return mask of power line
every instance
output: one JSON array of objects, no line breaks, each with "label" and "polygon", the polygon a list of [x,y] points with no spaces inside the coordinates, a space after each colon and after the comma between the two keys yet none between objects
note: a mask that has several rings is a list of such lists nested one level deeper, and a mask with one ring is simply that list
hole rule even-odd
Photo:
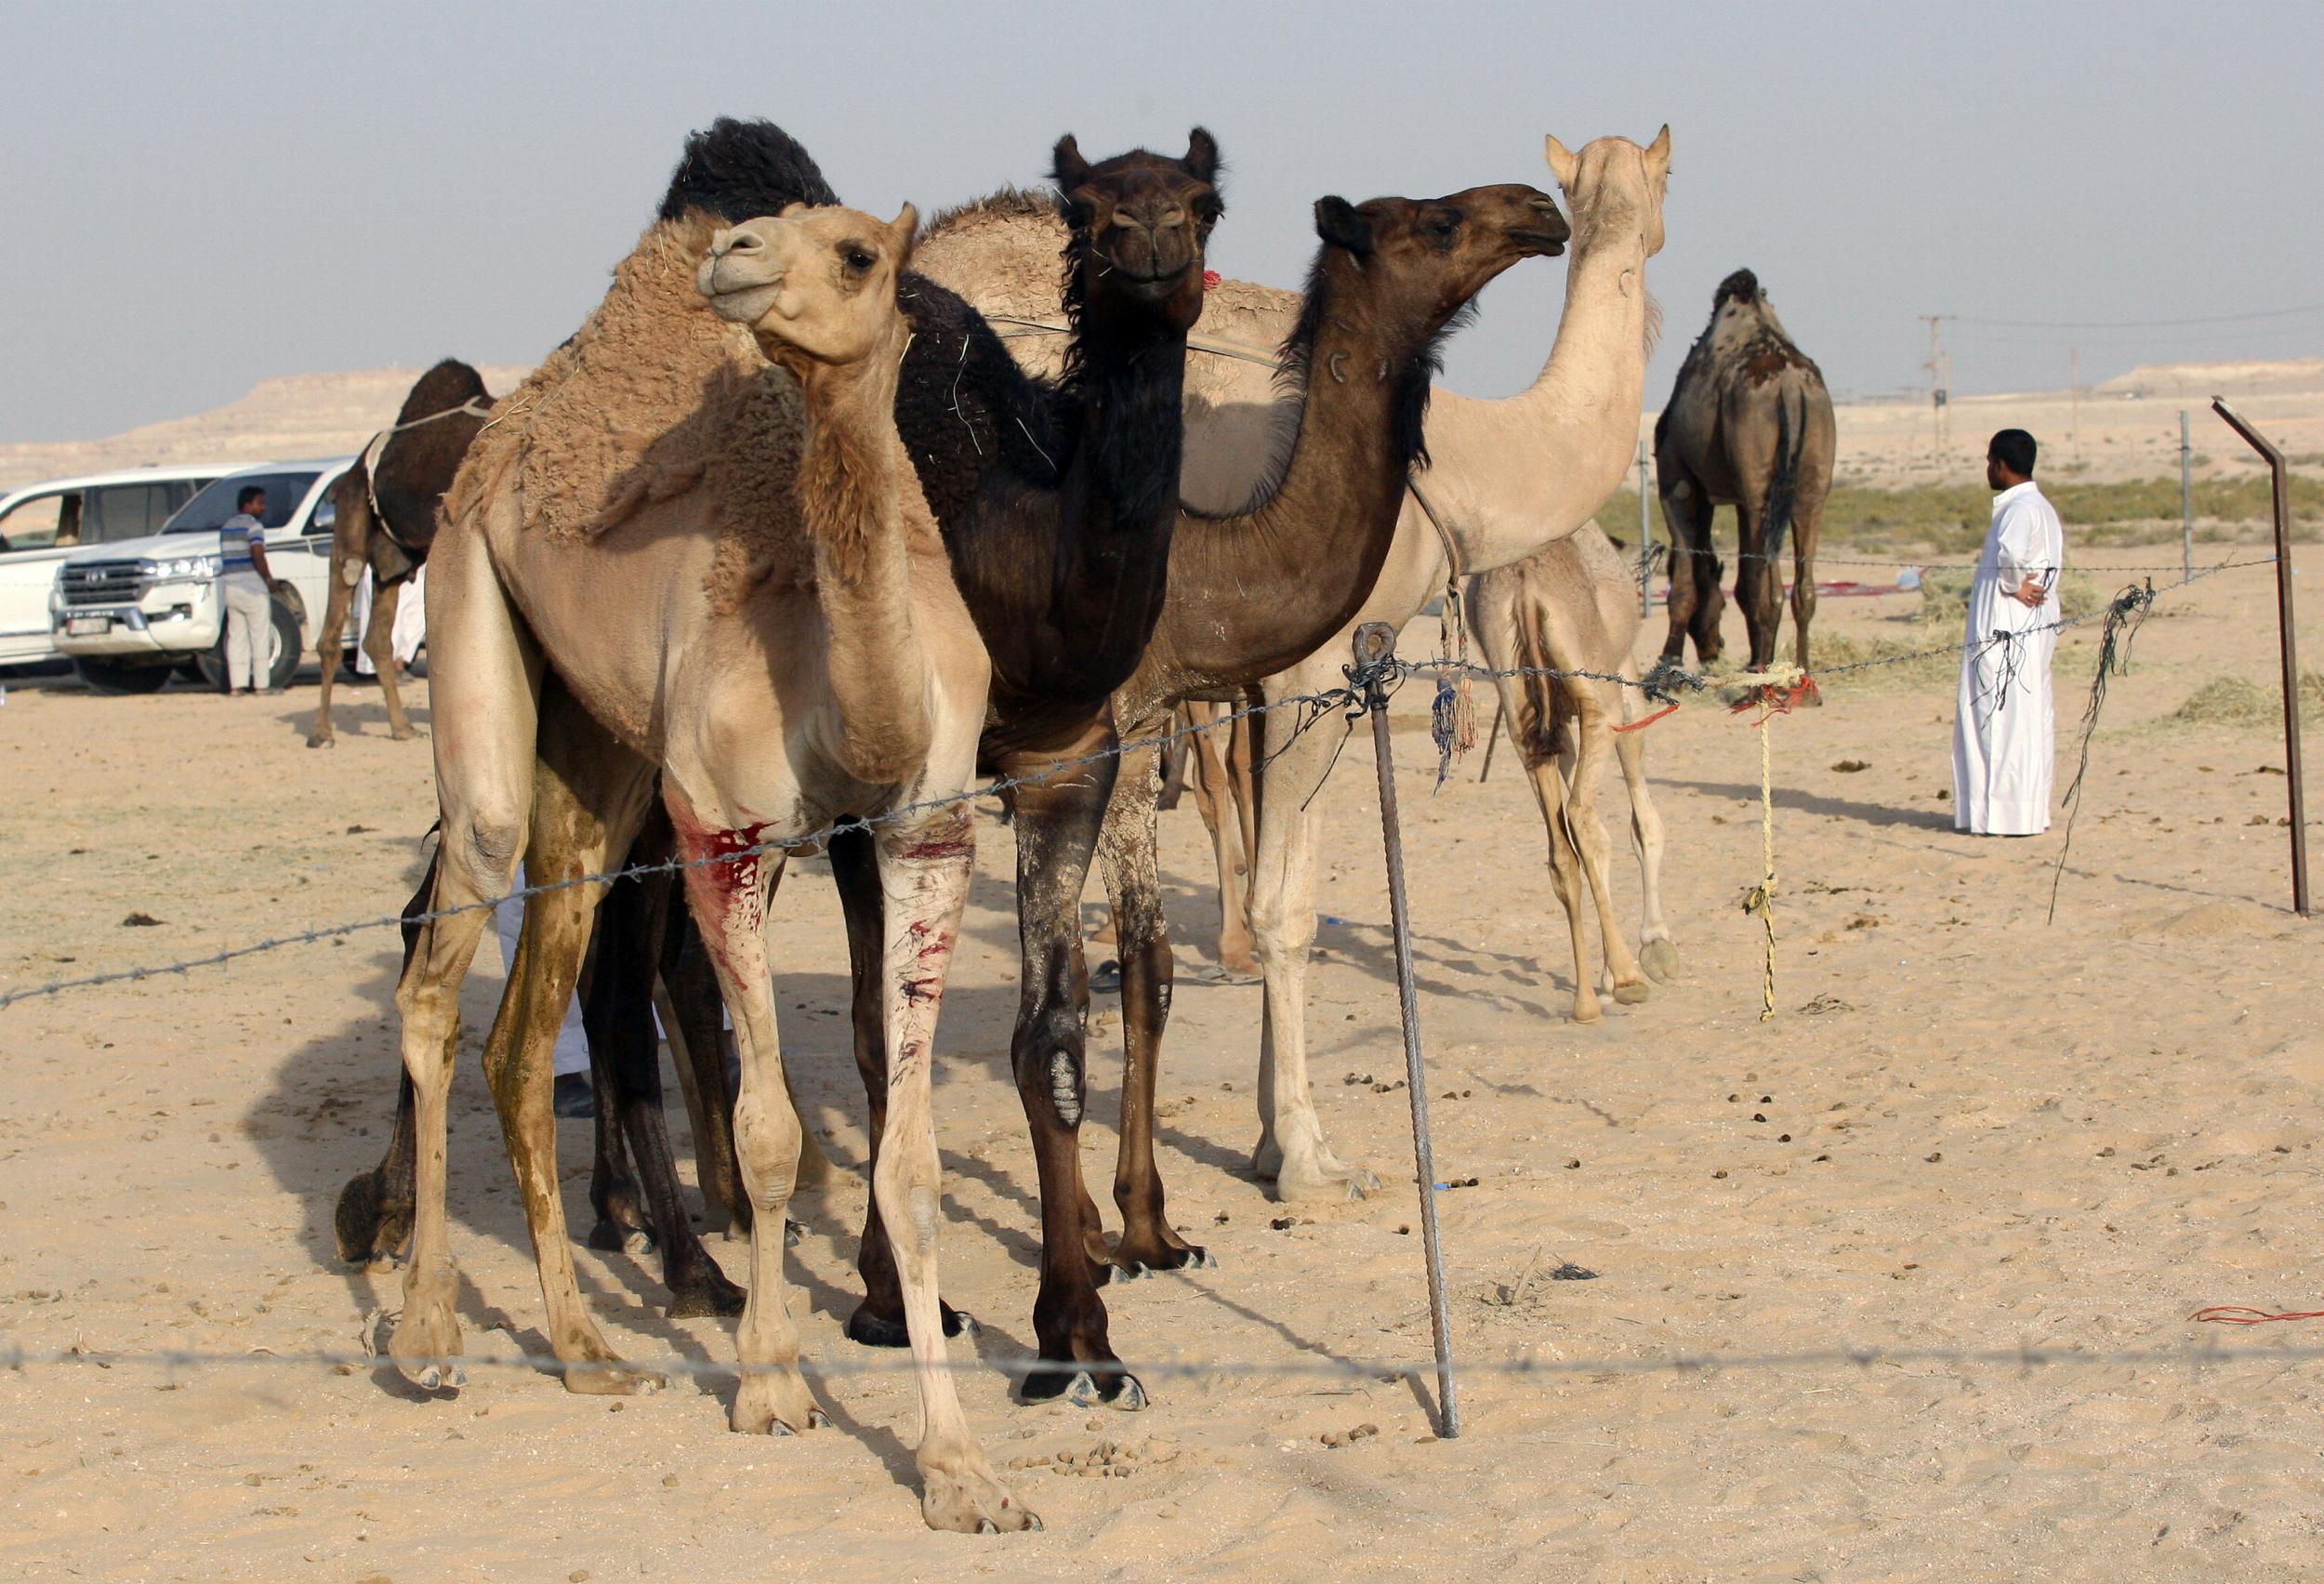
[{"label": "power line", "polygon": [[2284,318],[2324,312],[2324,303],[2298,307],[2224,315],[2144,320],[2071,322],[2067,321],[2040,321],[1960,315],[1949,316],[1965,324],[2018,328],[2039,328],[2066,330],[2139,329],[2208,325]]}]

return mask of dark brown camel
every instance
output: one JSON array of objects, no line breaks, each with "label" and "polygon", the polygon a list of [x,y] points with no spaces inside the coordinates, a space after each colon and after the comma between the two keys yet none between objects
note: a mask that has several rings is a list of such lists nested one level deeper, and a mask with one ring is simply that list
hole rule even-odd
[{"label": "dark brown camel", "polygon": [[[1440,342],[1487,282],[1522,258],[1561,253],[1570,230],[1549,195],[1525,185],[1480,187],[1435,200],[1379,199],[1353,207],[1327,198],[1316,207],[1325,244],[1311,272],[1300,319],[1282,350],[1287,377],[1306,382],[1306,405],[1285,483],[1269,499],[1240,518],[1186,518],[1172,547],[1169,601],[1140,667],[1114,699],[1115,720],[1126,741],[1164,732],[1177,704],[1194,699],[1243,703],[1249,688],[1309,654],[1351,621],[1368,595],[1393,538],[1411,467],[1427,463],[1422,429]],[[1112,1258],[1129,1272],[1208,1261],[1169,1225],[1154,1148],[1155,1082],[1172,980],[1172,958],[1162,913],[1155,829],[1159,756],[1142,756],[1117,785],[1100,843],[1117,936],[1128,1056],[1115,1195],[1125,1223]],[[1327,473],[1301,474],[1312,429],[1331,459]],[[1260,741],[1284,728],[1261,719]]]},{"label": "dark brown camel", "polygon": [[376,668],[394,740],[415,737],[400,696],[391,638],[401,594],[425,561],[435,534],[437,509],[493,401],[477,371],[461,361],[446,358],[420,376],[400,409],[394,425],[375,438],[363,455],[333,487],[336,512],[327,611],[315,635],[322,677],[310,746],[335,746],[332,697],[340,644],[353,594],[366,567],[374,576],[374,601],[363,648]]},{"label": "dark brown camel", "polygon": [[1793,344],[1750,270],[1738,270],[1718,286],[1709,324],[1689,351],[1654,433],[1659,495],[1672,548],[1666,660],[1682,665],[1689,635],[1704,665],[1721,653],[1722,570],[1710,533],[1716,507],[1734,506],[1739,521],[1736,595],[1750,631],[1750,668],[1765,669],[1775,655],[1784,592],[1783,552],[1787,532],[1793,541],[1795,660],[1802,671],[1809,668],[1809,628],[1815,607],[1814,559],[1837,449],[1833,408],[1819,368]]},{"label": "dark brown camel", "polygon": [[[1064,255],[1074,349],[1063,381],[1028,379],[978,313],[936,283],[907,273],[897,297],[913,326],[895,415],[993,664],[992,719],[982,748],[987,770],[1033,779],[1016,799],[1026,984],[1012,1056],[1040,1157],[1045,1203],[1070,1207],[1047,1217],[1042,1298],[1036,1310],[1043,1356],[1076,1366],[1027,1380],[1027,1395],[1143,1401],[1105,1342],[1104,1313],[1082,1234],[1076,1142],[1084,1085],[1076,908],[1113,778],[1113,761],[1071,762],[1113,746],[1109,694],[1135,668],[1158,614],[1177,502],[1185,337],[1202,309],[1203,244],[1219,215],[1216,143],[1197,128],[1182,160],[1136,151],[1092,166],[1065,138],[1053,162],[1071,235]],[[725,224],[838,200],[805,151],[772,125],[722,120],[691,139],[659,213],[667,221],[696,212]],[[843,836],[829,846],[856,966],[857,1051],[870,1100],[874,1152],[885,1128],[885,1047],[877,987],[879,895],[868,839]],[[906,1340],[894,1260],[875,1221],[858,1258],[869,1296],[848,1323],[858,1341],[901,1346]],[[376,1176],[385,1216],[360,1204],[341,1240],[361,1250],[391,1224],[404,1172],[391,1158]],[[557,822],[535,821],[527,847],[533,873],[556,873],[565,859]],[[600,994],[610,970],[650,974],[654,953],[600,954],[591,994]],[[693,1236],[681,1216],[655,1221],[666,1246]],[[511,991],[503,1007],[528,1011],[548,998]],[[517,1049],[537,1043],[518,1029]]]}]

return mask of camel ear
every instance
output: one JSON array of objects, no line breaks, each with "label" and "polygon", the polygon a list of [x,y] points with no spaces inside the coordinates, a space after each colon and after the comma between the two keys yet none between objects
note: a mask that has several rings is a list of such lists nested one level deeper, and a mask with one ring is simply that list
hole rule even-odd
[{"label": "camel ear", "polygon": [[793,202],[785,205],[777,214],[776,218],[786,218],[794,215],[804,212],[809,205],[799,202]]},{"label": "camel ear", "polygon": [[1578,171],[1578,158],[1552,135],[1545,135],[1545,152],[1548,165],[1560,186],[1570,194]]},{"label": "camel ear", "polygon": [[1376,246],[1373,229],[1369,219],[1343,198],[1334,195],[1316,200],[1314,212],[1317,234],[1326,243],[1341,247],[1360,257],[1369,256]]},{"label": "camel ear", "polygon": [[899,272],[907,266],[913,252],[918,234],[918,218],[916,206],[907,201],[887,229],[889,237],[894,248],[895,267]]},{"label": "camel ear", "polygon": [[1222,165],[1215,138],[1205,127],[1195,126],[1191,130],[1188,150],[1181,165],[1190,174],[1208,184],[1214,184]]},{"label": "camel ear", "polygon": [[1644,152],[1645,163],[1650,177],[1658,181],[1666,178],[1669,173],[1671,154],[1670,130],[1667,123],[1662,125],[1657,136]]},{"label": "camel ear", "polygon": [[1052,178],[1061,193],[1068,193],[1086,180],[1092,168],[1089,162],[1080,154],[1075,137],[1069,133],[1059,139],[1053,150],[1052,165]]}]

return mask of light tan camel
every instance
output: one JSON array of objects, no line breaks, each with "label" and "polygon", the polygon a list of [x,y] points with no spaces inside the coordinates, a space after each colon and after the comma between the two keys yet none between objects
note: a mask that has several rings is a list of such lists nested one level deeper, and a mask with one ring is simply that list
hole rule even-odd
[{"label": "light tan camel", "polygon": [[[1456,574],[1470,574],[1519,560],[1577,531],[1622,483],[1637,444],[1646,358],[1660,318],[1645,289],[1645,263],[1664,244],[1662,207],[1671,149],[1667,125],[1648,147],[1610,136],[1573,152],[1551,137],[1545,153],[1572,209],[1573,236],[1564,311],[1547,363],[1532,387],[1509,400],[1480,401],[1437,391],[1425,422],[1431,465],[1419,471],[1370,597],[1346,627],[1299,665],[1267,679],[1257,691],[1267,702],[1340,685],[1354,627],[1368,621],[1408,622]],[[1321,798],[1311,799],[1331,761],[1328,733],[1308,733],[1287,746],[1256,733],[1271,794],[1261,797],[1251,877],[1251,918],[1266,994],[1258,1089],[1261,1130],[1253,1164],[1285,1199],[1367,1193],[1380,1180],[1363,1165],[1342,1162],[1327,1144],[1309,1090],[1304,1036],[1305,970],[1315,930],[1314,862],[1320,838]],[[1279,472],[1299,411],[1274,397],[1272,351],[1294,322],[1300,299],[1292,293],[1227,279],[1208,293],[1198,334],[1189,337],[1182,495],[1195,508],[1222,511],[1248,498],[1254,483]],[[1063,356],[1052,258],[1063,236],[1054,224],[1028,215],[1010,227],[971,229],[921,252],[918,268],[974,302],[999,325],[1015,319],[1011,352],[1037,370]]]},{"label": "light tan camel", "polygon": [[1783,550],[1788,532],[1792,542],[1795,664],[1809,669],[1809,629],[1816,603],[1814,559],[1836,455],[1836,421],[1820,369],[1792,342],[1750,270],[1729,275],[1716,290],[1710,321],[1686,356],[1655,430],[1659,497],[1672,545],[1666,659],[1681,664],[1689,635],[1706,666],[1721,653],[1722,571],[1711,539],[1712,518],[1717,506],[1735,506],[1739,522],[1736,591],[1750,634],[1750,668],[1764,669],[1775,656],[1784,593]]},{"label": "light tan camel", "polygon": [[[1037,1522],[998,1481],[969,1432],[947,1368],[937,1305],[938,1162],[929,1105],[931,1042],[971,873],[974,837],[965,804],[907,812],[968,786],[990,671],[892,420],[898,366],[909,336],[894,297],[918,223],[910,207],[891,223],[839,208],[803,209],[720,231],[695,210],[648,230],[590,320],[513,395],[505,420],[479,437],[450,495],[429,593],[442,841],[431,907],[470,909],[424,924],[398,994],[404,1063],[416,1087],[417,1179],[412,1261],[390,1350],[408,1379],[437,1390],[460,1345],[444,1212],[445,1100],[456,1035],[456,997],[492,898],[507,889],[532,819],[561,829],[551,882],[595,870],[627,850],[658,770],[693,910],[735,1023],[743,1073],[733,1130],[754,1215],[734,1430],[802,1432],[822,1418],[798,1367],[799,1339],[785,1299],[784,1227],[802,1129],[786,1093],[763,924],[790,843],[845,816],[900,815],[872,831],[887,921],[882,970],[890,1072],[888,1132],[872,1186],[894,1241],[924,1421],[918,1459],[926,1522],[941,1530],[1017,1529]],[[657,1382],[621,1365],[585,1310],[574,1284],[555,1168],[548,1046],[579,970],[600,887],[569,886],[529,898],[524,933],[484,1058],[534,1235],[554,1348],[573,1391],[629,1393]]]},{"label": "light tan camel", "polygon": [[[1645,1000],[1647,974],[1667,981],[1676,970],[1677,953],[1661,907],[1659,879],[1665,831],[1644,780],[1643,733],[1615,729],[1644,718],[1640,689],[1601,680],[1528,676],[1498,680],[1511,740],[1519,752],[1547,827],[1552,881],[1568,923],[1575,962],[1574,1021],[1594,1023],[1603,1014],[1589,968],[1580,884],[1585,876],[1594,899],[1604,953],[1608,994],[1624,1005]],[[1592,523],[1534,556],[1469,580],[1467,610],[1486,660],[1495,669],[1544,668],[1640,679],[1632,650],[1642,621],[1634,575],[1602,530]],[[1644,919],[1639,954],[1632,955],[1614,917],[1607,870],[1608,840],[1597,809],[1597,790],[1608,750],[1618,753],[1630,797],[1632,836],[1641,866]]]}]

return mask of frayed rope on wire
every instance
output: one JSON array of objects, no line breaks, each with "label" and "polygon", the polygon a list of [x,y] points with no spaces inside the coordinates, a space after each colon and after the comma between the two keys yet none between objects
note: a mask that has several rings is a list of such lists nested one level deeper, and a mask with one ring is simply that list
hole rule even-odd
[{"label": "frayed rope on wire", "polygon": [[2089,763],[2092,741],[2107,692],[2110,676],[2127,674],[2131,646],[2138,628],[2154,603],[2156,592],[2150,578],[2145,585],[2126,587],[2108,604],[2090,694],[2082,719],[2078,769],[2064,799],[2067,815],[2060,851],[2054,866],[2047,922],[2053,923],[2058,894]]}]

